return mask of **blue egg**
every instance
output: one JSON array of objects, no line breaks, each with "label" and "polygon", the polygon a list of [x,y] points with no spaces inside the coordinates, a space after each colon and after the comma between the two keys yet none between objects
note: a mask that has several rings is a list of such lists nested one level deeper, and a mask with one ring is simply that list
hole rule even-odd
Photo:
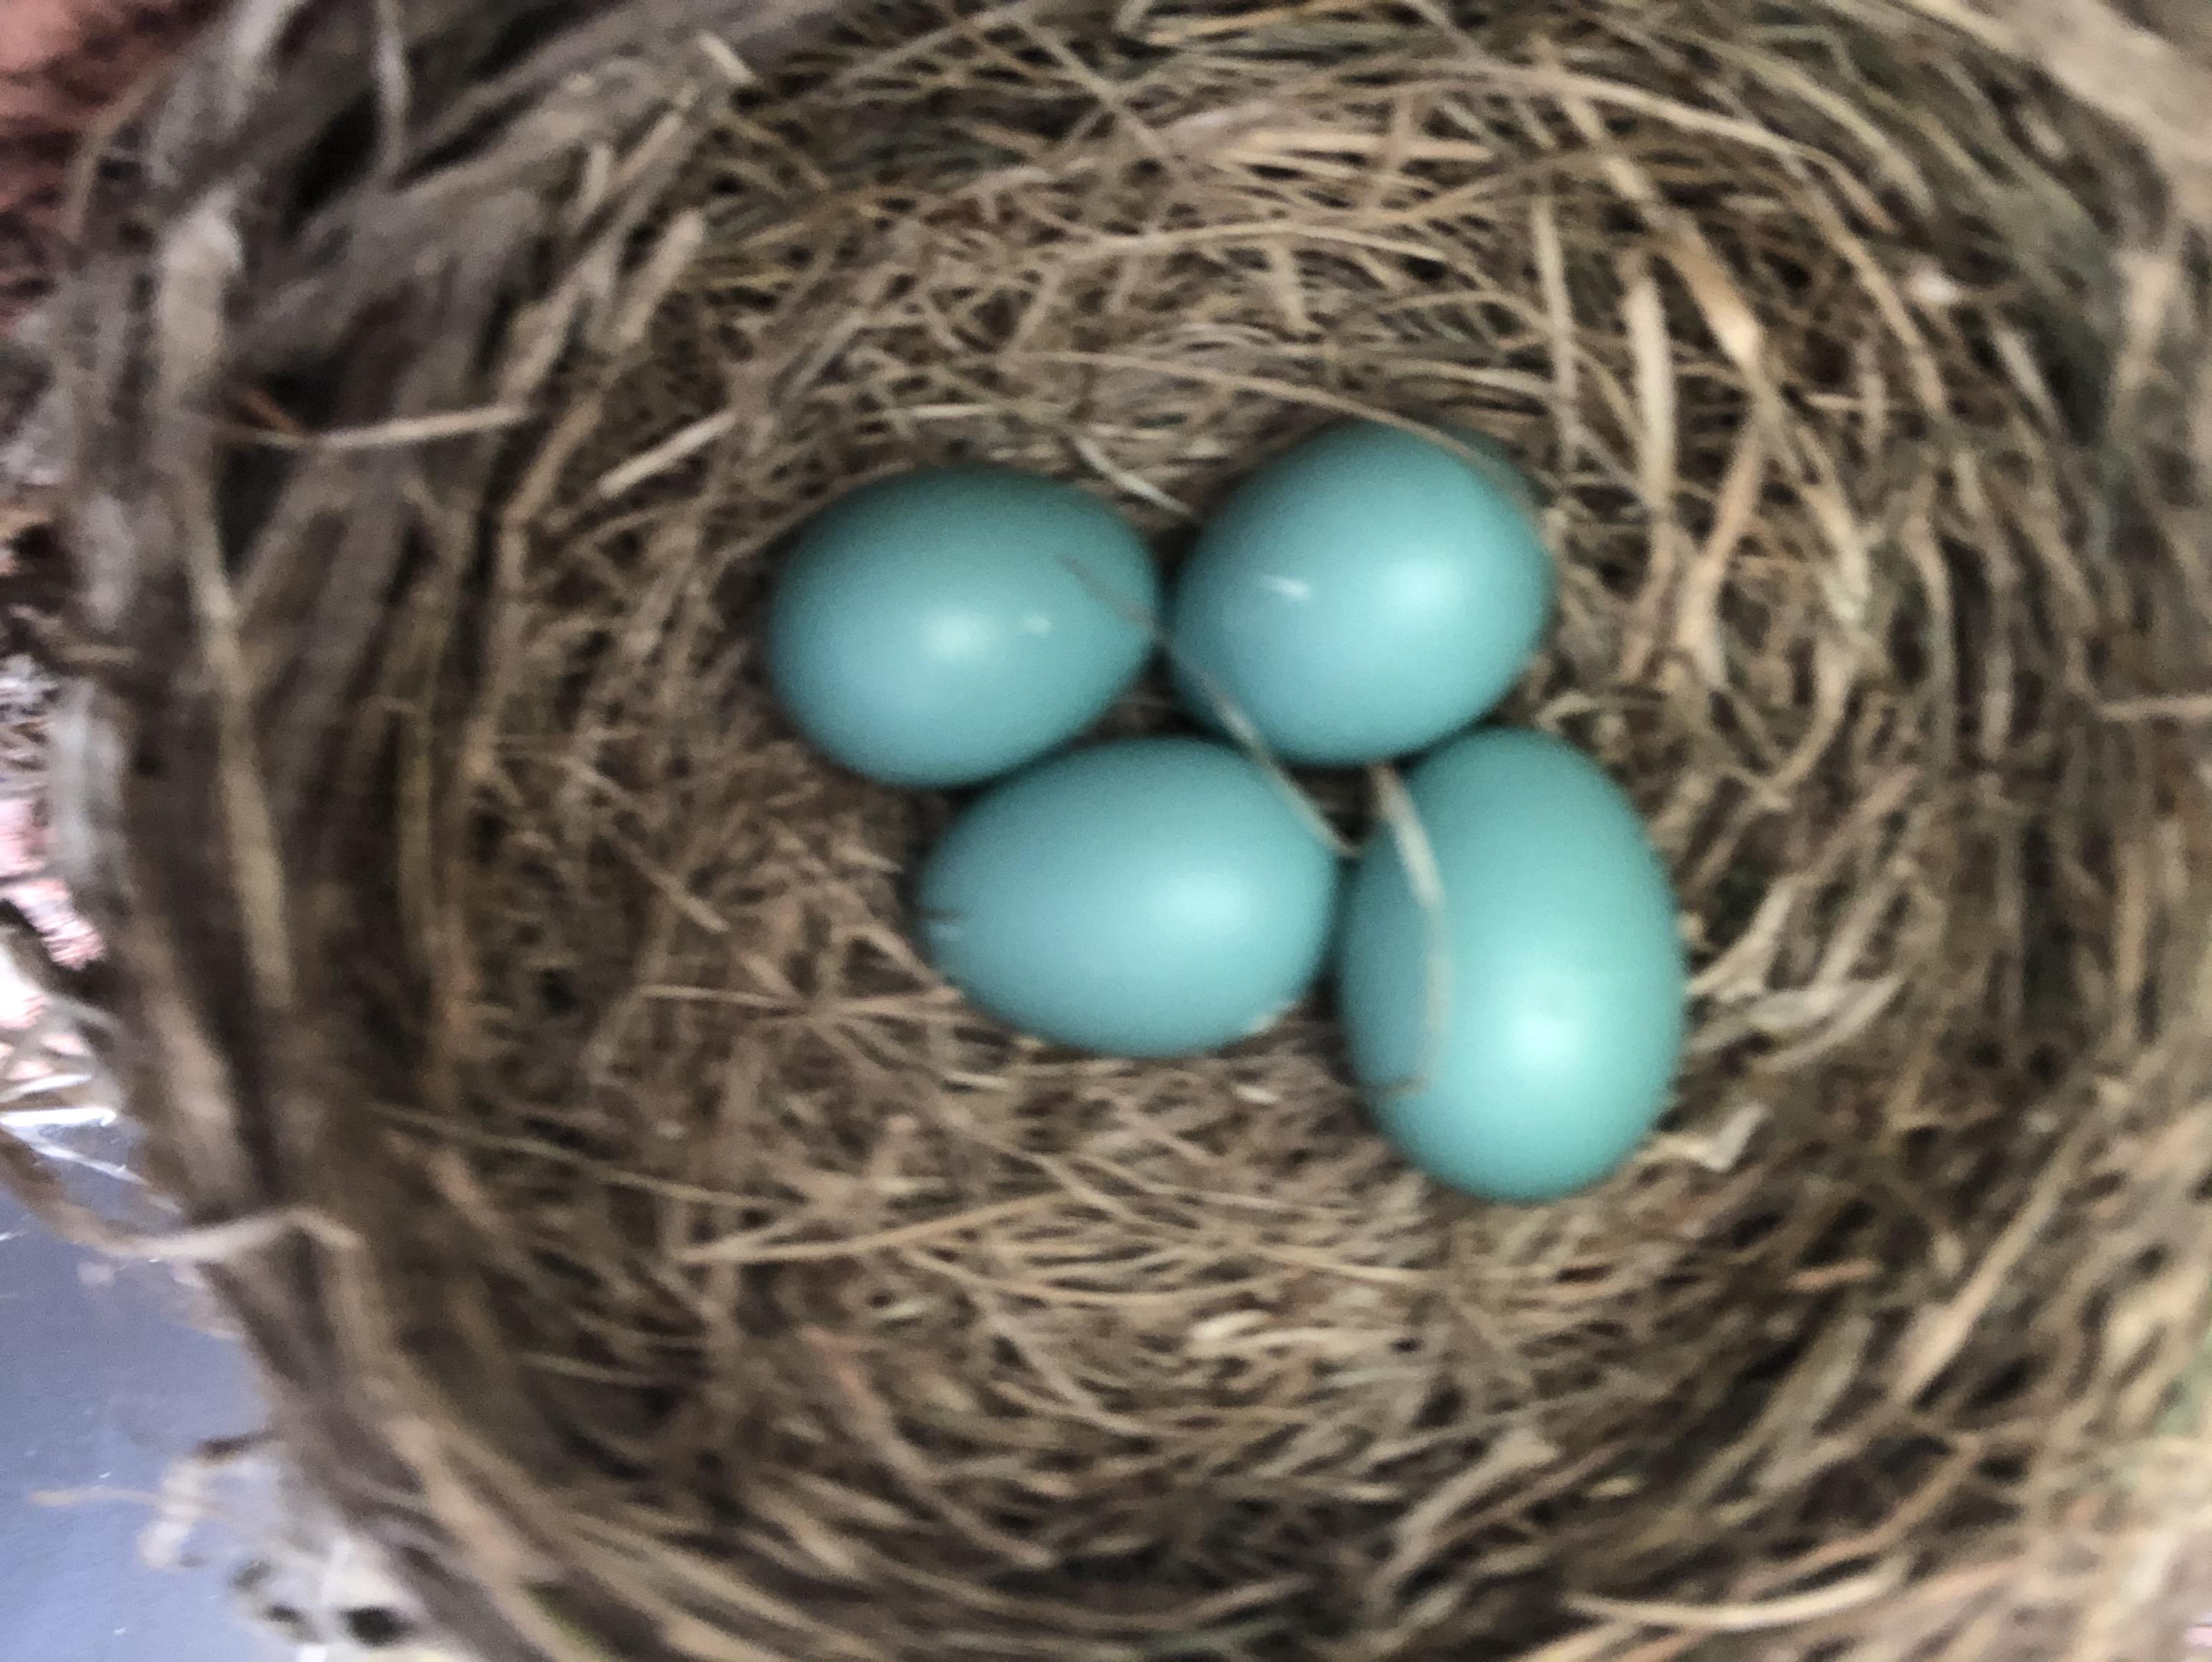
[{"label": "blue egg", "polygon": [[1334,850],[1279,782],[1233,748],[1193,738],[1158,737],[1113,741],[1055,758],[985,794],[954,823],[923,866],[918,897],[924,943],[941,971],[979,1006],[1017,1029],[1070,1046],[1127,1057],[1176,1056],[1221,1046],[1262,1030],[1306,994],[1324,964],[1340,870]]},{"label": "blue egg", "polygon": [[1486,444],[1480,464],[1424,437],[1382,423],[1352,421],[1327,429],[1275,459],[1245,482],[1202,532],[1176,586],[1169,628],[1186,704],[1211,722],[1217,693],[1245,715],[1273,750],[1292,763],[1326,766],[1365,764],[1424,749],[1468,724],[1502,699],[1535,654],[1554,594],[1553,566],[1536,526],[1528,487]]},{"label": "blue egg", "polygon": [[890,784],[945,788],[984,781],[1026,764],[1073,738],[1103,714],[1135,679],[1149,655],[1160,596],[1157,570],[1141,539],[1114,510],[1067,484],[1003,469],[969,466],[921,471],[878,482],[843,497],[805,527],[777,580],[767,630],[769,673],[779,699],[794,723],[821,750],[851,770]]},{"label": "blue egg", "polygon": [[1599,768],[1565,743],[1534,732],[1486,729],[1444,746],[1411,772],[1408,792],[1441,877],[1442,906],[1424,908],[1392,834],[1380,828],[1348,886],[1336,963],[1339,1001],[1355,1074],[1370,1095],[1379,1125],[1415,1165],[1449,1186],[1492,1200],[1528,1202],[1557,1198],[1595,1183],[1625,1160],[1664,1108],[1684,1039],[1687,976],[1668,877],[1631,803]]}]

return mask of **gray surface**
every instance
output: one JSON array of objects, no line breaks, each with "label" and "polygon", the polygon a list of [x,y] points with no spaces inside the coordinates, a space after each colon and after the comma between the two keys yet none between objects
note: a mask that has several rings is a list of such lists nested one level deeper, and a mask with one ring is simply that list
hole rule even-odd
[{"label": "gray surface", "polygon": [[[145,1506],[107,1500],[55,1507],[32,1500],[40,1490],[156,1490],[172,1460],[205,1439],[250,1431],[260,1422],[245,1361],[229,1344],[185,1325],[181,1290],[167,1272],[151,1266],[110,1265],[54,1239],[0,1193],[0,1659],[7,1662],[264,1662],[273,1653],[235,1614],[220,1568],[154,1571],[140,1563],[137,1539],[152,1515]],[[117,1185],[96,1178],[86,1197],[128,1204]]]}]

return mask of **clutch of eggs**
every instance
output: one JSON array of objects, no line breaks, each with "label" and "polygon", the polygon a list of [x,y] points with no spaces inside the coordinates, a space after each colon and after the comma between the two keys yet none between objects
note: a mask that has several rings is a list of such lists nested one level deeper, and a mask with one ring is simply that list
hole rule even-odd
[{"label": "clutch of eggs", "polygon": [[[1413,1163],[1449,1187],[1497,1202],[1540,1202],[1588,1187],[1620,1166],[1663,1111],[1683,1039],[1686,976],[1668,875],[1631,803],[1594,764],[1556,738],[1474,724],[1510,692],[1540,646],[1556,585],[1528,489],[1512,466],[1477,435],[1433,440],[1392,424],[1352,421],[1326,429],[1258,468],[1202,529],[1167,601],[1143,540],[1109,508],[1073,486],[994,467],[927,469],[870,484],[824,510],[796,539],[770,601],[769,671],[793,724],[835,761],[885,783],[935,789],[982,785],[921,868],[918,928],[932,960],[981,1010],[1035,1038],[1111,1056],[1158,1058],[1206,1051],[1261,1032],[1330,971],[1351,1064],[1380,1129]],[[1376,828],[1346,877],[1327,829],[1281,770],[1387,762],[1425,752],[1408,774],[1409,819]],[[1257,736],[1259,757],[1213,737],[1150,736],[1060,751],[1109,710],[1139,675],[1160,638],[1186,708],[1202,727]]]}]

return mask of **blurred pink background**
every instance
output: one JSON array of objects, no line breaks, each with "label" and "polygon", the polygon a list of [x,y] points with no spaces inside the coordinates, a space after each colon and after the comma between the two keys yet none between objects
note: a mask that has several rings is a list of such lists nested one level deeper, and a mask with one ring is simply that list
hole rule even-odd
[{"label": "blurred pink background", "polygon": [[80,137],[118,100],[152,71],[213,9],[213,0],[0,0],[0,328],[37,297],[53,271],[53,237],[69,163]]}]

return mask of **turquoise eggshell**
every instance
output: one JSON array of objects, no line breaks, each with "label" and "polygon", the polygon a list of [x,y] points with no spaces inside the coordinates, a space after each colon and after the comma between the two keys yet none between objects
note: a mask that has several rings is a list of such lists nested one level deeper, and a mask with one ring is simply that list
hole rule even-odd
[{"label": "turquoise eggshell", "polygon": [[1350,421],[1325,429],[1278,457],[1244,482],[1202,532],[1177,583],[1169,627],[1186,704],[1212,723],[1215,690],[1249,718],[1268,746],[1286,760],[1309,765],[1354,765],[1421,750],[1462,728],[1501,700],[1534,655],[1552,608],[1555,579],[1526,484],[1486,442],[1480,464],[1422,436],[1383,423]]},{"label": "turquoise eggshell", "polygon": [[[1492,728],[1460,738],[1425,758],[1408,776],[1409,795],[1436,859],[1443,898],[1433,915],[1418,903],[1394,835],[1380,827],[1348,884],[1334,973],[1352,1062],[1382,1129],[1415,1165],[1449,1186],[1492,1200],[1528,1202],[1557,1198],[1595,1183],[1623,1162],[1663,1110],[1684,1038],[1687,974],[1668,877],[1631,803],[1598,767],[1564,742],[1532,732]],[[1432,941],[1447,965],[1436,1044],[1429,1041]]]},{"label": "turquoise eggshell", "polygon": [[1235,749],[1195,738],[1150,737],[1109,742],[1054,758],[983,794],[957,819],[922,867],[917,895],[924,945],[941,971],[976,1004],[1013,1027],[1066,1045],[1128,1058],[1188,1055],[1256,1033],[1306,994],[1324,965],[1340,872],[1336,855],[1278,783]]},{"label": "turquoise eggshell", "polygon": [[1023,765],[1075,736],[1103,714],[1137,677],[1149,654],[1160,595],[1157,570],[1141,539],[1114,510],[1068,484],[1003,469],[963,466],[911,472],[867,485],[836,502],[803,528],[775,582],[767,633],[770,679],[783,708],[812,744],[847,767],[888,784],[946,788],[981,782]]}]

